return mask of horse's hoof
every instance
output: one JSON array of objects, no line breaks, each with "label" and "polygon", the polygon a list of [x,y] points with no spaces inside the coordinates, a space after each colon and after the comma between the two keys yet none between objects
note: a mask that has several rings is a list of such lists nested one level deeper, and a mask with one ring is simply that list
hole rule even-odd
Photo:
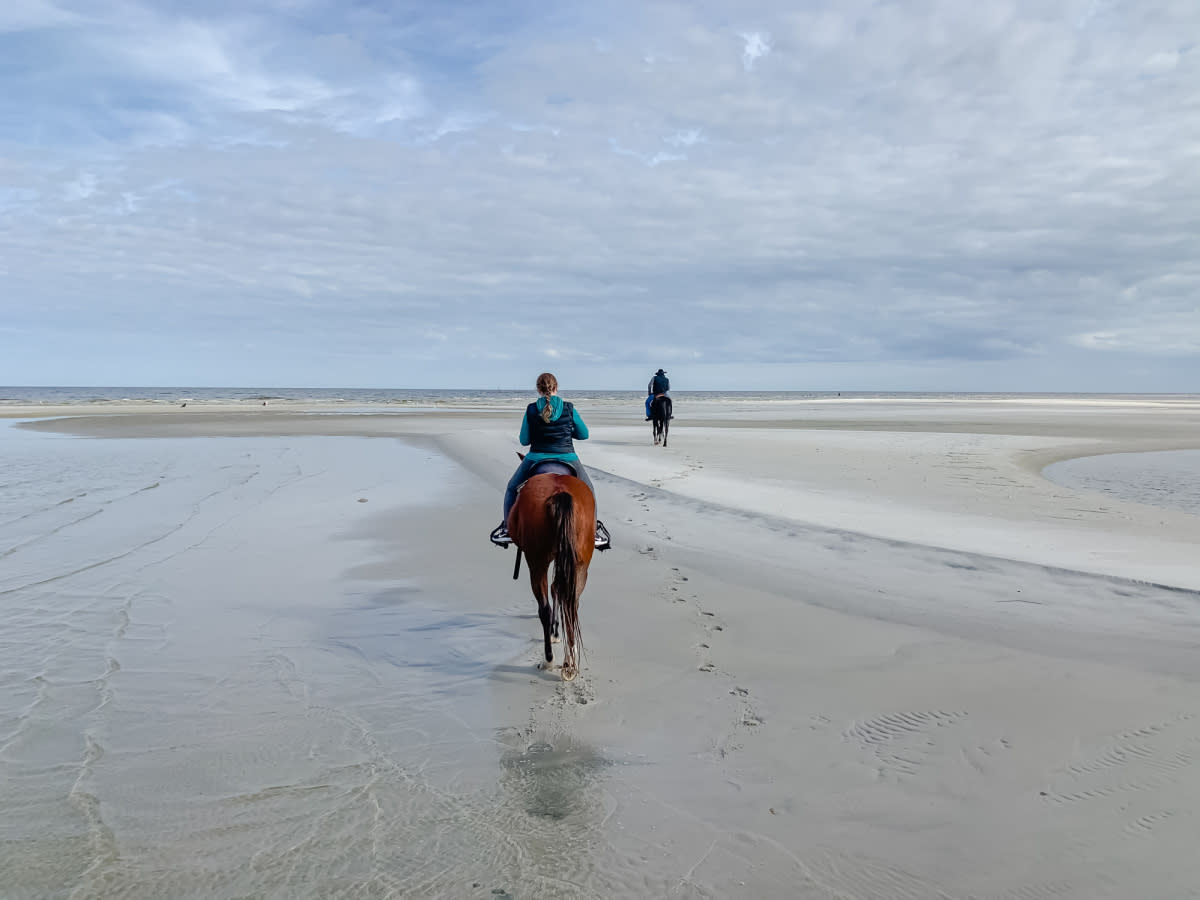
[{"label": "horse's hoof", "polygon": [[575,680],[578,674],[578,670],[574,666],[570,667],[563,666],[561,675],[563,680],[570,682]]},{"label": "horse's hoof", "polygon": [[554,667],[553,661],[540,661],[535,665],[539,670],[548,671],[552,670]]},{"label": "horse's hoof", "polygon": [[561,644],[561,637],[555,636],[551,636],[551,644]]}]

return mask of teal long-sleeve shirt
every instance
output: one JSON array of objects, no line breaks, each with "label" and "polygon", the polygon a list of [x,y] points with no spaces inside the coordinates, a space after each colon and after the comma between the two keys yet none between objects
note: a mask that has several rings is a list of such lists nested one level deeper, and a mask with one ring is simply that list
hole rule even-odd
[{"label": "teal long-sleeve shirt", "polygon": [[[589,436],[589,431],[579,414],[577,408],[572,406],[572,439],[577,440],[586,440]],[[565,453],[540,453],[530,452],[525,457],[530,460],[559,459],[571,461],[578,461],[578,456],[575,452]],[[562,414],[563,402],[559,396],[555,395],[548,399],[552,409],[551,421],[555,420]],[[528,425],[528,418],[523,416],[519,438],[520,443],[524,446],[529,446],[531,442]],[[548,401],[543,397],[539,397],[537,404],[539,412],[543,409]]]}]

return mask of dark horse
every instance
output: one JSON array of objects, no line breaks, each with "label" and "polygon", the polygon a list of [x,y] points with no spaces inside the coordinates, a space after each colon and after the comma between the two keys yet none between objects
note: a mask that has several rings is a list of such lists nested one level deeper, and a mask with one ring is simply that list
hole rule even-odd
[{"label": "dark horse", "polygon": [[[594,497],[586,484],[574,475],[570,467],[562,463],[546,462],[521,488],[507,522],[508,532],[518,549],[514,578],[518,576],[521,554],[527,559],[532,590],[537,601],[544,634],[545,668],[550,669],[553,661],[552,636],[557,637],[560,622],[566,634],[561,675],[564,680],[573,681],[579,670],[579,650],[582,645],[578,614],[580,596],[586,584],[588,568],[594,551],[596,523]],[[553,581],[548,594],[548,571],[552,562],[554,566]]]},{"label": "dark horse", "polygon": [[669,423],[673,415],[673,401],[668,395],[659,395],[652,401],[651,410],[652,427],[655,446],[661,443],[665,449],[669,431]]}]

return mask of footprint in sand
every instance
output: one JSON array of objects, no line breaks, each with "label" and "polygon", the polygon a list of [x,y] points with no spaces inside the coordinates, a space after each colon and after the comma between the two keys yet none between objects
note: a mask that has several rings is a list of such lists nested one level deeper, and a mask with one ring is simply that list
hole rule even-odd
[{"label": "footprint in sand", "polygon": [[671,567],[671,575],[660,590],[659,596],[666,600],[677,603],[685,603],[689,600],[685,595],[682,589],[682,583],[687,581],[686,577],[680,575],[678,567]]},{"label": "footprint in sand", "polygon": [[[746,688],[736,685],[726,692],[736,700],[730,730],[718,740],[714,748],[722,759],[743,747],[742,740],[746,734],[761,731],[766,719]],[[710,656],[713,650],[714,636],[725,630],[715,612],[701,608],[699,595],[692,595],[691,600],[703,629],[703,638],[694,645],[700,658],[698,672],[718,675],[732,680],[733,675],[720,669]],[[688,602],[679,589],[689,578],[672,566],[673,583],[667,586],[666,594],[681,602]]]}]

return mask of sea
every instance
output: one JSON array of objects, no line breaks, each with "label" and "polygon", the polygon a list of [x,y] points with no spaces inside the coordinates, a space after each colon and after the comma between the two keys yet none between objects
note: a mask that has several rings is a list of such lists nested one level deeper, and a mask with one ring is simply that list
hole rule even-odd
[{"label": "sea", "polygon": [[[505,406],[528,403],[532,390],[357,388],[166,387],[140,387],[0,386],[0,408],[30,406],[96,406],[137,404],[149,406],[188,404],[207,405],[279,405],[327,406],[335,409],[405,407]],[[948,392],[838,391],[671,391],[674,397],[694,401],[721,402],[888,401],[1000,402],[1027,399],[1037,401],[1084,401],[1119,404],[1180,405],[1200,404],[1200,394],[1136,394]],[[570,390],[571,399],[595,401],[604,405],[641,402],[645,395],[641,390]]]}]

